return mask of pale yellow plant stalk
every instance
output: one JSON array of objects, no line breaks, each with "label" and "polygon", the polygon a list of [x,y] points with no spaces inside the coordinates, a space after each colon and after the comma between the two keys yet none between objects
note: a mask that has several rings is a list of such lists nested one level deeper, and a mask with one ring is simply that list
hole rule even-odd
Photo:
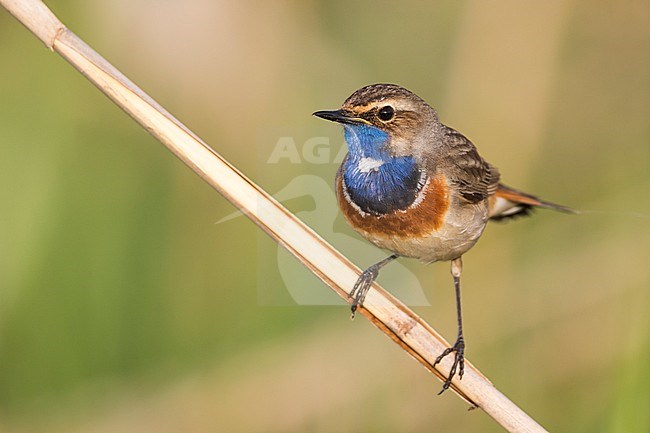
[{"label": "pale yellow plant stalk", "polygon": [[[49,48],[63,57],[165,146],[276,241],[283,246],[341,297],[350,302],[348,294],[359,275],[359,269],[279,203],[235,168],[63,25],[40,0],[0,0],[1,4]],[[445,378],[451,366],[450,356],[433,368],[436,357],[449,345],[440,335],[419,317],[378,285],[374,284],[359,312],[438,378]],[[470,404],[483,410],[508,431],[522,433],[545,432],[546,430],[500,392],[470,363],[466,361],[464,378],[453,380],[452,389]]]}]

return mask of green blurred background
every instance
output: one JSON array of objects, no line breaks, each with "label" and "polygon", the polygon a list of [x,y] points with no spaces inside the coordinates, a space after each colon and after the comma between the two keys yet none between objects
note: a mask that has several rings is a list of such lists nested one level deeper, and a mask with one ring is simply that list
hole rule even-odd
[{"label": "green blurred background", "polygon": [[[48,3],[61,20],[257,183],[273,192],[312,167],[302,163],[287,171],[257,163],[260,131],[298,127],[340,140],[339,129],[309,116],[316,109],[335,108],[355,89],[372,82],[395,82],[411,89],[438,108],[442,120],[472,138],[485,158],[500,167],[505,182],[575,208],[606,211],[574,217],[539,211],[534,218],[488,227],[480,243],[465,257],[464,308],[468,357],[508,396],[551,431],[592,432],[641,432],[650,430],[650,219],[650,3],[646,0],[374,2],[321,1],[265,2],[53,1]],[[283,285],[276,272],[258,276],[259,270],[276,259],[259,253],[276,247],[244,218],[214,225],[234,209],[55,54],[51,53],[2,9],[0,19],[0,431],[5,432],[498,432],[500,427],[451,393],[436,398],[440,383],[363,319],[349,321],[347,307],[260,306],[257,282]],[[418,276],[433,305],[415,310],[451,339],[455,331],[453,293],[447,264],[424,265],[403,261]],[[353,236],[339,216],[335,229]],[[300,200],[287,203],[297,212],[306,204]],[[329,290],[315,279],[311,291]]]}]

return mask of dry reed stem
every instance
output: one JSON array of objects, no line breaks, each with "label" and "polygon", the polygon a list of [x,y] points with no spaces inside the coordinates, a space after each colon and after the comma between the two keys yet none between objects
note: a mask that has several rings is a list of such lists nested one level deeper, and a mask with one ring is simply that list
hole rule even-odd
[{"label": "dry reed stem", "polygon": [[[349,301],[348,293],[359,275],[359,269],[257,185],[253,183],[135,85],[63,25],[40,0],[0,0],[1,4],[48,47],[62,56],[95,85],[208,183],[232,203],[277,242],[283,246],[345,300]],[[375,284],[366,299],[364,308],[358,310],[377,327],[440,379],[448,374],[451,364],[450,356],[434,368],[432,364],[448,344],[434,329],[391,295]],[[542,427],[500,392],[470,363],[466,362],[463,380],[453,379],[452,389],[469,403],[482,409],[509,432],[546,432]]]}]

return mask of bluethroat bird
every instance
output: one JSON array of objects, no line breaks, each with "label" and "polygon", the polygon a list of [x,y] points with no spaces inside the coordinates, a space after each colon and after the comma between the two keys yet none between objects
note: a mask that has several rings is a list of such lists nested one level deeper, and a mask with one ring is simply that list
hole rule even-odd
[{"label": "bluethroat bird", "polygon": [[571,209],[549,202],[501,184],[499,171],[480,156],[472,142],[461,133],[441,123],[435,109],[409,90],[393,84],[373,84],[355,91],[338,110],[314,112],[315,116],[342,124],[348,152],[336,175],[336,188],[338,204],[346,220],[358,233],[377,246],[392,252],[390,256],[366,269],[360,276],[351,292],[353,317],[382,267],[399,257],[417,258],[423,262],[450,261],[456,296],[458,332],[456,342],[437,357],[434,366],[449,354],[454,354],[454,363],[440,393],[448,389],[455,374],[463,377],[465,344],[463,336],[460,287],[462,257],[479,239],[489,220],[505,220],[528,214],[536,207],[571,213]]}]

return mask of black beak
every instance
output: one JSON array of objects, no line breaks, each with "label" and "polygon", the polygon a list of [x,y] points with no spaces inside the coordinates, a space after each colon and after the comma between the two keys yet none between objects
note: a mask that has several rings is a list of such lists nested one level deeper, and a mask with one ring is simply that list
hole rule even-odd
[{"label": "black beak", "polygon": [[361,118],[354,116],[354,114],[348,111],[340,109],[341,110],[325,111],[318,111],[313,113],[313,115],[330,121],[347,124],[364,124],[369,122]]}]

